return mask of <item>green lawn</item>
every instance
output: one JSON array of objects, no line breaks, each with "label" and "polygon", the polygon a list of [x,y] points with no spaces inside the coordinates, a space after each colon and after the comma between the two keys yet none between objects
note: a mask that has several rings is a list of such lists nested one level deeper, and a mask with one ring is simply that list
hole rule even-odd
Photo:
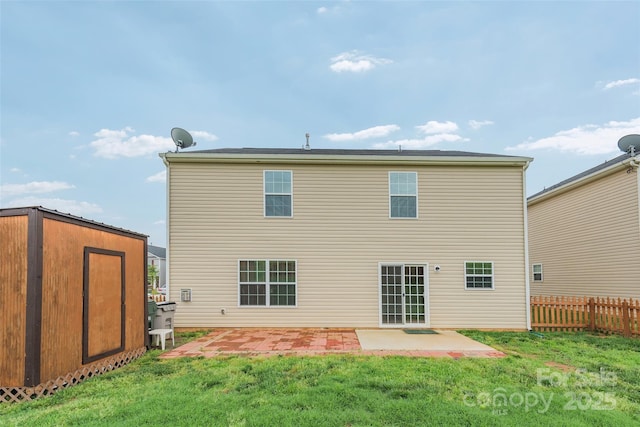
[{"label": "green lawn", "polygon": [[449,359],[336,355],[329,356],[250,358],[241,357],[158,360],[159,350],[154,350],[127,366],[35,402],[0,404],[0,425],[124,425],[301,426],[323,426],[520,425],[615,426],[640,425],[640,341],[613,336],[560,333],[499,333],[463,331],[469,336],[505,352],[509,356],[501,359]]}]

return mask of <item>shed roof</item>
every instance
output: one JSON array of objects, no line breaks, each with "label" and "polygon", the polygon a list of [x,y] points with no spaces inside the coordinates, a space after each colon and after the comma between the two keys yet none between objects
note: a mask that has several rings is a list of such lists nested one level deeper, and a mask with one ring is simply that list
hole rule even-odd
[{"label": "shed roof", "polygon": [[67,213],[60,212],[56,210],[47,208],[40,206],[26,206],[28,207],[0,208],[0,216],[10,216],[27,215],[31,211],[39,211],[43,213],[45,217],[53,218],[58,217],[69,222],[109,231],[122,234],[133,235],[147,239],[147,235],[122,228],[117,227]]}]

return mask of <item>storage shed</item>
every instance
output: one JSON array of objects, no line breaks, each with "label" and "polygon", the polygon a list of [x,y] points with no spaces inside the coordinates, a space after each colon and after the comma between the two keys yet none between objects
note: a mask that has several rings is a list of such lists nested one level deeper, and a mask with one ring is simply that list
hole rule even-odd
[{"label": "storage shed", "polygon": [[146,270],[147,236],[40,207],[0,209],[0,402],[26,400],[49,394],[93,376],[122,366],[144,354],[148,343],[146,305]]}]

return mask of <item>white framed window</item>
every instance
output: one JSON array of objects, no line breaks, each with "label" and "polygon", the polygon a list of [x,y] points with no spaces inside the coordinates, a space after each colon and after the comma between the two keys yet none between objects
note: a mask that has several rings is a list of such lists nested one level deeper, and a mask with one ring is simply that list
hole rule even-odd
[{"label": "white framed window", "polygon": [[543,268],[542,264],[537,263],[539,264],[534,264],[532,265],[533,279],[534,282],[543,282]]},{"label": "white framed window", "polygon": [[295,307],[297,303],[297,262],[293,260],[239,260],[238,265],[239,289],[239,306],[260,306],[264,307],[283,306]]},{"label": "white framed window", "polygon": [[417,203],[417,172],[389,172],[389,212],[390,218],[418,218]]},{"label": "white framed window", "polygon": [[465,289],[472,290],[494,290],[494,264],[490,261],[465,261]]},{"label": "white framed window", "polygon": [[282,170],[265,170],[263,179],[264,183],[264,217],[293,217],[292,182],[292,171]]}]

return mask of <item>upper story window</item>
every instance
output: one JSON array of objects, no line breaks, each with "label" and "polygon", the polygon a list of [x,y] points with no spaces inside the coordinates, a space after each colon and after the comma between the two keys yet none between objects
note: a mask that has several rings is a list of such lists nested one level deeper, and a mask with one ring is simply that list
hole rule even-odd
[{"label": "upper story window", "polygon": [[471,262],[465,262],[465,289],[482,289],[489,290],[494,289],[494,273],[493,262],[482,262],[475,261]]},{"label": "upper story window", "polygon": [[543,280],[543,269],[542,264],[534,264],[532,265],[533,275],[533,281],[536,282],[542,282]]},{"label": "upper story window", "polygon": [[389,172],[389,194],[390,218],[417,218],[417,172]]},{"label": "upper story window", "polygon": [[264,215],[268,217],[292,217],[292,172],[280,170],[266,170],[264,173]]}]

